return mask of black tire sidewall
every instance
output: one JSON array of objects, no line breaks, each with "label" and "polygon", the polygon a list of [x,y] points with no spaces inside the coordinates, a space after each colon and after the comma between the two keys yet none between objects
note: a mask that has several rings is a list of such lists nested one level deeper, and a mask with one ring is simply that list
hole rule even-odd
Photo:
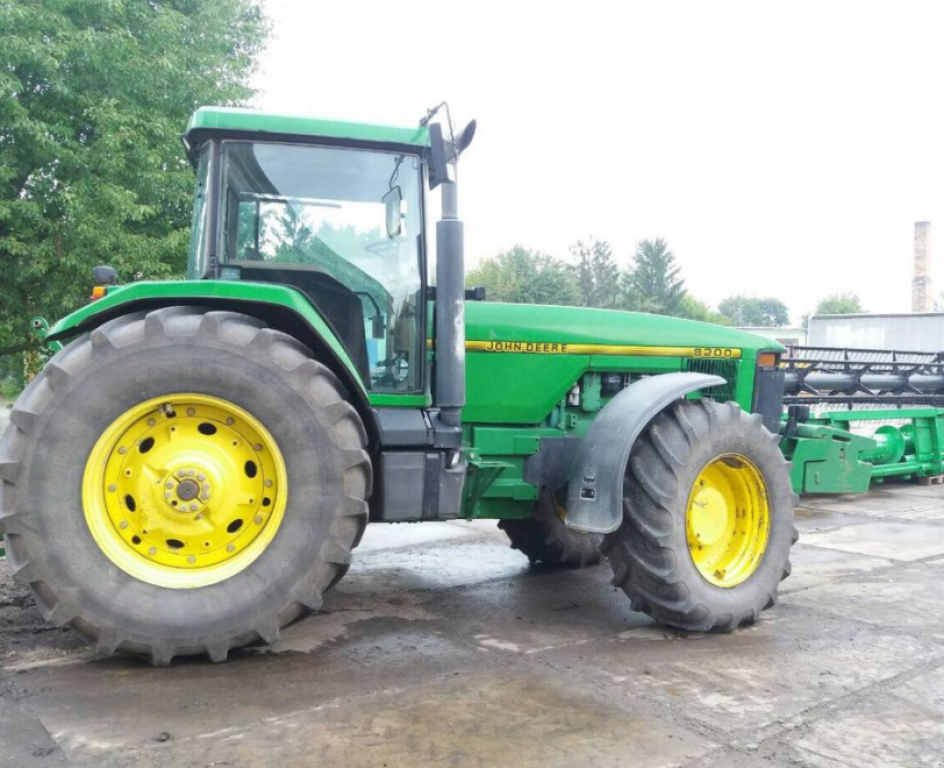
[{"label": "black tire sidewall", "polygon": [[579,568],[597,564],[601,558],[602,535],[582,533],[569,528],[559,514],[556,495],[548,489],[543,489],[536,501],[532,516],[527,518],[506,519],[499,522],[499,526],[508,536],[514,548],[519,550],[533,562],[538,562],[548,566],[558,566],[568,568]]},{"label": "black tire sidewall", "polygon": [[[331,426],[303,382],[285,373],[264,347],[239,346],[202,335],[158,345],[140,343],[118,349],[108,346],[96,348],[82,374],[73,376],[66,391],[56,395],[30,436],[22,482],[16,486],[43,549],[44,576],[53,592],[64,594],[80,588],[83,618],[101,626],[123,626],[130,639],[229,634],[251,625],[251,616],[289,607],[299,583],[328,581],[312,570],[326,567],[317,557],[319,548],[331,538],[331,526],[344,501],[344,462],[331,433]],[[248,411],[268,429],[283,455],[288,477],[287,505],[281,525],[272,542],[250,566],[223,582],[194,589],[166,589],[137,580],[110,562],[90,534],[81,505],[83,476],[89,454],[104,430],[126,411],[145,400],[182,393],[198,393],[222,398]],[[91,344],[85,337],[74,344]]]},{"label": "black tire sidewall", "polygon": [[[752,606],[758,614],[765,607],[784,577],[793,540],[793,493],[783,456],[774,437],[748,414],[738,410],[734,423],[722,429],[712,429],[706,439],[695,441],[683,467],[677,470],[678,492],[672,504],[673,523],[668,544],[676,554],[676,578],[686,584],[691,602],[707,606],[713,614],[730,614],[737,616],[744,612],[746,606]],[[711,462],[727,454],[738,454],[750,460],[761,473],[767,490],[770,523],[768,540],[759,564],[744,582],[732,587],[719,587],[706,580],[698,570],[692,558],[687,537],[687,518],[689,497],[699,475]],[[725,407],[712,402],[710,408]]]},{"label": "black tire sidewall", "polygon": [[599,562],[601,555],[600,551],[603,541],[603,534],[585,533],[574,530],[569,527],[559,513],[558,504],[566,500],[566,488],[556,493],[549,491],[542,493],[538,502],[537,517],[544,520],[544,524],[554,537],[565,546],[579,555],[579,565],[591,565]]}]

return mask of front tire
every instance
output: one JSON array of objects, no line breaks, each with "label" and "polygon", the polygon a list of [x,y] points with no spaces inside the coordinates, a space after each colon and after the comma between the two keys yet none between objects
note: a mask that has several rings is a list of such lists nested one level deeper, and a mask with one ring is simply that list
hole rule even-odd
[{"label": "front tire", "polygon": [[565,568],[584,568],[598,563],[601,558],[600,550],[603,540],[603,535],[583,533],[568,528],[564,522],[564,509],[556,496],[549,491],[543,491],[538,499],[533,517],[527,518],[502,520],[498,525],[510,539],[511,547],[520,551],[533,563],[542,563],[549,566]]},{"label": "front tire", "polygon": [[759,415],[743,412],[736,404],[704,400],[680,403],[656,416],[633,447],[624,475],[624,519],[619,529],[605,538],[604,549],[614,570],[613,583],[625,591],[634,610],[641,610],[663,624],[689,631],[727,631],[755,622],[761,612],[776,603],[779,583],[790,573],[789,551],[798,536],[792,520],[796,499],[791,486],[787,464],[779,449],[779,437],[764,429]]},{"label": "front tire", "polygon": [[294,339],[242,314],[175,307],[118,318],[77,339],[56,356],[18,399],[0,449],[0,527],[6,535],[9,564],[16,581],[29,585],[49,622],[75,627],[104,655],[121,650],[146,656],[156,665],[168,664],[174,656],[206,653],[214,661],[223,661],[231,648],[278,639],[280,628],[321,605],[323,593],[342,577],[366,525],[371,472],[364,427],[337,378]]}]

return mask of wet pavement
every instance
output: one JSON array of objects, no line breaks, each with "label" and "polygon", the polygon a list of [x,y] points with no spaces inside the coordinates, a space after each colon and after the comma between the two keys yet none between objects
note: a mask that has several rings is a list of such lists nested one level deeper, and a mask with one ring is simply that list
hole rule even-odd
[{"label": "wet pavement", "polygon": [[602,766],[709,768],[880,768],[944,765],[944,486],[883,488],[863,497],[831,497],[806,502],[797,514],[801,537],[780,602],[757,626],[724,636],[684,635],[655,626],[609,584],[609,566],[562,572],[529,566],[492,523],[450,523],[370,527],[351,571],[326,601],[325,612],[287,629],[277,646],[234,653],[225,665],[188,660],[160,670],[128,658],[96,659],[71,631],[47,628],[30,598],[11,586],[0,563],[0,766],[277,767],[336,765],[371,768],[434,766],[540,768]]}]

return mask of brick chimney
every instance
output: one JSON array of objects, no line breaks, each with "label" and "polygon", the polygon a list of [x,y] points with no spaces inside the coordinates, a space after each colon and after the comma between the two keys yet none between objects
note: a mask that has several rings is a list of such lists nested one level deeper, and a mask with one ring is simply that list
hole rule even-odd
[{"label": "brick chimney", "polygon": [[930,221],[915,222],[913,279],[912,292],[912,312],[929,312],[933,310],[933,303],[931,289],[930,266]]}]

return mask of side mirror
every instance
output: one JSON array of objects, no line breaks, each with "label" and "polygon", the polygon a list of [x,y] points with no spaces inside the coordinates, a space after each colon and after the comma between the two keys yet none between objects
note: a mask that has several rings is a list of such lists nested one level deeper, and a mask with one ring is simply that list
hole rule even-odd
[{"label": "side mirror", "polygon": [[384,315],[377,314],[372,317],[372,338],[377,339],[384,339],[386,327]]},{"label": "side mirror", "polygon": [[395,186],[383,196],[382,200],[385,206],[386,230],[388,239],[392,240],[397,238],[401,234],[402,224],[402,212],[401,208],[402,198],[402,193],[399,186]]}]

